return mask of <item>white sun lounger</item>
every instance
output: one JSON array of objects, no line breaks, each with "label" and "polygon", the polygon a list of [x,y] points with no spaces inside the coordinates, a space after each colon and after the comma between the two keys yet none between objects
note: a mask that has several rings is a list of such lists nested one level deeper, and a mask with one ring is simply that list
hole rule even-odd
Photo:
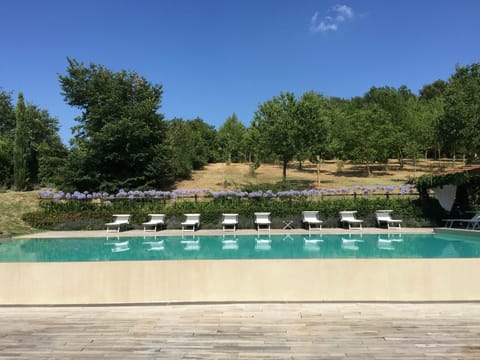
[{"label": "white sun lounger", "polygon": [[238,214],[224,213],[223,215],[222,226],[222,230],[226,232],[227,228],[232,227],[234,232],[236,231],[238,224]]},{"label": "white sun lounger", "polygon": [[355,215],[358,211],[341,211],[339,212],[340,218],[340,220],[342,224],[348,224],[348,226],[349,230],[354,229],[362,229],[362,226],[363,220],[357,219]]},{"label": "white sun lounger", "polygon": [[113,232],[109,230],[111,229],[109,228],[116,228],[115,232],[120,232],[122,225],[125,226],[129,224],[130,216],[132,215],[128,214],[116,214],[112,216],[115,218],[113,222],[107,223],[105,224],[106,228],[106,232]]},{"label": "white sun lounger", "polygon": [[302,214],[302,222],[307,226],[309,231],[313,228],[317,228],[321,230],[323,221],[318,218],[318,211],[303,211]]},{"label": "white sun lounger", "polygon": [[150,219],[142,224],[144,227],[144,231],[154,231],[156,232],[158,227],[161,226],[159,227],[165,226],[165,214],[149,214]]},{"label": "white sun lounger", "polygon": [[259,231],[263,229],[270,231],[271,220],[270,219],[270,213],[268,212],[255,212],[254,215],[255,216],[255,220],[254,221],[258,232]]},{"label": "white sun lounger", "polygon": [[376,216],[377,226],[381,226],[386,223],[387,229],[395,228],[393,229],[401,229],[402,220],[394,219],[392,219],[391,214],[394,211],[390,210],[377,210],[375,214]]},{"label": "white sun lounger", "polygon": [[185,214],[186,219],[185,220],[185,221],[181,223],[182,228],[182,232],[185,231],[194,231],[199,228],[200,224],[200,214],[196,213],[194,214]]},{"label": "white sun lounger", "polygon": [[461,223],[466,224],[466,229],[470,229],[475,230],[478,226],[480,229],[480,212],[477,211],[473,217],[469,219],[443,219],[444,222],[445,220],[445,227],[449,228],[453,228],[454,223]]}]

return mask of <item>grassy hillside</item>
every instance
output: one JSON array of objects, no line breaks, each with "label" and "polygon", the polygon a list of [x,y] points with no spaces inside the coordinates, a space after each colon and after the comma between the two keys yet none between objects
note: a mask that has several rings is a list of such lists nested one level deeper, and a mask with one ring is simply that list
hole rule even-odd
[{"label": "grassy hillside", "polygon": [[[317,180],[317,165],[306,162],[300,171],[297,163],[291,162],[287,171],[287,179],[294,187],[306,189],[317,188],[334,188],[358,186],[393,185],[403,185],[411,178],[417,177],[426,173],[437,172],[453,165],[449,160],[442,161],[420,160],[415,164],[409,161],[401,169],[397,160],[390,160],[387,166],[383,165],[371,166],[372,172],[369,176],[365,166],[332,160],[327,160],[319,166],[320,175]],[[274,184],[282,181],[282,169],[280,165],[263,164],[253,173],[248,164],[231,164],[217,163],[207,165],[203,170],[194,172],[192,179],[180,182],[175,187],[179,189],[209,189],[217,191],[227,189],[238,189],[247,184]]]},{"label": "grassy hillside", "polygon": [[0,233],[23,234],[34,232],[36,230],[30,228],[22,221],[21,217],[23,213],[35,210],[38,206],[38,198],[36,192],[20,192],[8,191],[6,192],[0,193]]}]

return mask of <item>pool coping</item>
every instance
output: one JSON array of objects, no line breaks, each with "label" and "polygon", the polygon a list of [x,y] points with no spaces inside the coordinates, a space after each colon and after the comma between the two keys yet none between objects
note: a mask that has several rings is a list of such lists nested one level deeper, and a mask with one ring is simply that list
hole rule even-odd
[{"label": "pool coping", "polygon": [[[235,232],[231,231],[223,231],[220,229],[201,229],[194,232],[188,231],[183,232],[179,229],[160,230],[156,232],[149,231],[145,231],[138,229],[116,232],[107,232],[103,230],[75,231],[49,231],[38,233],[28,234],[12,237],[17,239],[28,238],[73,238],[114,236],[118,237],[161,236],[204,235],[221,235],[225,234],[248,235],[255,235],[259,233],[264,234],[279,235],[296,234],[300,235],[315,234],[392,234],[396,233],[423,234],[429,234],[434,233],[435,228],[409,228],[393,229],[389,230],[384,228],[369,228],[371,227],[360,230],[350,230],[338,228],[324,228],[320,230],[288,229],[289,230],[275,229],[270,231],[263,230],[259,232],[253,229],[240,229]],[[473,232],[480,234],[480,231],[474,230],[465,230]]]}]

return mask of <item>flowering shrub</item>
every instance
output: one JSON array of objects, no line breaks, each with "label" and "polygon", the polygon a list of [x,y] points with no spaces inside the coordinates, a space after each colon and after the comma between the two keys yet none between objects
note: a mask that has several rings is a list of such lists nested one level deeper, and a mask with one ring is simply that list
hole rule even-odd
[{"label": "flowering shrub", "polygon": [[[378,209],[392,209],[396,216],[403,219],[405,223],[410,222],[410,226],[422,226],[445,217],[431,217],[429,212],[423,212],[421,203],[415,198],[403,195],[414,194],[415,185],[406,185],[400,186],[388,185],[369,187],[356,186],[351,188],[295,190],[280,191],[264,190],[247,191],[237,190],[214,191],[206,189],[163,191],[150,190],[146,191],[130,191],[120,190],[116,195],[103,192],[85,192],[77,191],[70,193],[45,189],[39,192],[40,199],[40,211],[25,214],[23,218],[32,227],[44,229],[102,229],[104,223],[111,221],[113,213],[127,213],[132,215],[131,226],[141,228],[142,222],[146,221],[149,213],[163,213],[167,215],[169,228],[178,228],[186,213],[202,213],[202,228],[218,228],[222,213],[238,213],[244,227],[253,227],[252,216],[255,211],[271,211],[273,223],[281,227],[286,217],[295,221],[295,226],[301,226],[301,211],[306,210],[319,210],[326,227],[338,225],[338,212],[342,210],[357,210],[359,216],[365,219],[365,225],[375,226],[374,212]],[[211,201],[190,201],[201,197]],[[399,195],[394,197],[389,194]]]},{"label": "flowering shrub", "polygon": [[378,194],[392,194],[396,192],[401,195],[413,194],[415,190],[415,185],[409,184],[399,186],[395,185],[379,185],[371,187],[358,186],[341,188],[325,189],[293,190],[274,192],[271,190],[262,191],[262,190],[248,192],[240,190],[213,191],[208,189],[175,190],[171,191],[164,191],[150,190],[144,191],[136,190],[126,191],[122,189],[117,194],[111,194],[104,192],[85,192],[76,191],[72,193],[65,193],[62,191],[55,191],[51,189],[44,189],[38,192],[40,199],[67,200],[100,200],[111,204],[111,200],[120,199],[178,199],[203,196],[215,199],[222,198],[247,198],[251,199],[270,198],[278,198],[283,199],[287,198],[316,197],[355,194],[361,195]]},{"label": "flowering shrub", "polygon": [[293,220],[296,227],[301,227],[301,213],[305,210],[318,210],[326,228],[338,226],[338,212],[344,210],[357,210],[359,217],[365,220],[365,226],[375,226],[374,212],[379,209],[392,209],[396,217],[403,219],[405,226],[426,226],[437,222],[436,218],[440,219],[444,218],[445,214],[440,214],[436,217],[434,210],[424,211],[421,201],[415,198],[405,196],[391,197],[382,196],[372,197],[331,197],[324,199],[315,199],[298,193],[294,201],[279,201],[275,199],[285,196],[277,193],[273,201],[269,199],[258,201],[254,200],[248,201],[229,201],[175,201],[165,203],[161,201],[137,201],[126,198],[113,201],[107,200],[100,202],[79,200],[75,201],[56,201],[48,199],[40,202],[40,210],[33,213],[24,214],[23,219],[33,227],[43,229],[78,229],[83,227],[87,229],[103,229],[105,223],[112,220],[112,214],[121,213],[127,213],[132,215],[131,226],[135,228],[143,228],[141,224],[148,219],[148,214],[155,213],[162,213],[167,215],[167,228],[179,229],[185,213],[201,213],[202,228],[221,228],[222,213],[238,213],[242,228],[253,228],[253,213],[259,211],[266,211],[272,213],[273,226],[282,227],[282,220],[289,219]]}]

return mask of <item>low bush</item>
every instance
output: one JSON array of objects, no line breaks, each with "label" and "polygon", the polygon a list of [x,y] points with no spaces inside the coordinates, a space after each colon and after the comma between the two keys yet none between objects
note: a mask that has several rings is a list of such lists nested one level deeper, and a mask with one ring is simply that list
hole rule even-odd
[{"label": "low bush", "polygon": [[350,197],[320,200],[311,200],[301,197],[297,199],[264,198],[244,199],[233,198],[229,199],[225,198],[213,199],[209,201],[178,201],[170,203],[159,201],[136,199],[125,199],[112,202],[96,202],[88,200],[74,200],[62,201],[42,200],[39,211],[23,214],[23,220],[31,226],[40,229],[84,230],[103,229],[106,222],[112,221],[112,214],[127,213],[132,215],[131,222],[131,228],[142,228],[141,224],[147,220],[149,213],[163,213],[167,215],[167,228],[179,228],[185,213],[201,213],[201,228],[221,228],[221,213],[239,213],[239,228],[254,228],[253,217],[254,212],[266,211],[272,213],[272,228],[282,228],[284,220],[292,220],[295,227],[301,227],[301,213],[305,210],[317,210],[324,221],[324,227],[335,227],[339,225],[339,211],[346,210],[358,210],[358,217],[365,220],[365,226],[375,226],[375,211],[379,209],[392,209],[395,217],[403,219],[405,225],[412,226],[434,226],[439,224],[446,215],[436,200],[431,199],[427,202],[407,197],[378,197],[374,198],[366,197],[356,198]]}]

